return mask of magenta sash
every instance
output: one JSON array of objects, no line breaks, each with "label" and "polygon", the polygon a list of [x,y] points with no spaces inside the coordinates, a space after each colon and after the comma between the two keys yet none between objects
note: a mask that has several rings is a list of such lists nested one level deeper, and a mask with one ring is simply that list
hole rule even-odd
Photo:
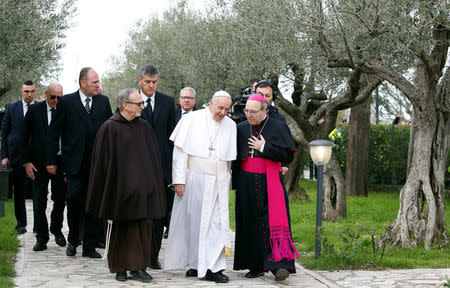
[{"label": "magenta sash", "polygon": [[267,189],[269,213],[270,242],[272,254],[269,258],[269,261],[278,262],[284,259],[291,261],[300,256],[293,243],[290,233],[286,207],[284,193],[279,177],[281,163],[262,158],[248,158],[241,162],[241,169],[251,173],[265,173],[267,181]]}]

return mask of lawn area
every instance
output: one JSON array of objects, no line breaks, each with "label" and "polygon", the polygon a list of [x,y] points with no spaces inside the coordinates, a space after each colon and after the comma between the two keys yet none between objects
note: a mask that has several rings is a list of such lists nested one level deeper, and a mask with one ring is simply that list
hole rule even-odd
[{"label": "lawn area", "polygon": [[15,257],[19,247],[19,242],[17,238],[17,233],[13,231],[16,224],[16,222],[14,215],[14,208],[13,202],[14,201],[10,200],[5,203],[5,207],[6,213],[5,217],[0,218],[0,287],[12,287],[13,283],[12,279],[15,275],[14,267]]},{"label": "lawn area", "polygon": [[[327,244],[322,246],[322,256],[318,259],[314,259],[315,239],[316,185],[315,181],[301,181],[300,186],[306,189],[311,201],[307,202],[299,200],[290,201],[291,228],[295,245],[302,256],[298,261],[308,269],[329,270],[356,269],[419,268],[450,268],[450,245],[440,249],[436,247],[430,251],[425,251],[422,244],[417,248],[411,250],[395,247],[386,249],[381,260],[382,249],[378,249],[376,253],[373,252],[372,243],[372,234],[377,241],[386,230],[387,226],[393,223],[397,216],[399,201],[398,191],[369,192],[369,197],[347,196],[347,218],[336,222],[324,221],[322,225],[322,237],[327,239]],[[448,207],[450,207],[450,199],[446,198],[446,208],[447,234],[450,238],[450,214]],[[234,217],[234,191],[230,203],[230,216]],[[230,221],[234,226],[234,218]]]}]

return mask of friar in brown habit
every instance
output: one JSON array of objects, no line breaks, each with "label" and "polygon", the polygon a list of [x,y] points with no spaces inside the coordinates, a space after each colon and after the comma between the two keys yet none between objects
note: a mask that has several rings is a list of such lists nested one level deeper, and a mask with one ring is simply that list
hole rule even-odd
[{"label": "friar in brown habit", "polygon": [[152,219],[162,218],[165,214],[165,200],[162,167],[156,137],[149,123],[139,118],[141,112],[144,106],[139,92],[135,89],[129,88],[120,91],[116,100],[119,111],[103,124],[96,135],[93,151],[86,206],[86,212],[91,215],[108,221],[106,251],[110,273],[116,273],[117,281],[124,281],[128,279],[127,270],[134,279],[147,282],[153,278],[144,270],[150,265],[151,253],[151,245],[154,245]]}]

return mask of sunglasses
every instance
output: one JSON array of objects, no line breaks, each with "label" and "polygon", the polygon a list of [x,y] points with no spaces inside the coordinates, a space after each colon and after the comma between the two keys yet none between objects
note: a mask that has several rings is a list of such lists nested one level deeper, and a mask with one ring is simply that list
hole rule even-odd
[{"label": "sunglasses", "polygon": [[53,100],[58,99],[58,101],[61,96],[55,96],[51,95],[50,98],[51,99]]}]

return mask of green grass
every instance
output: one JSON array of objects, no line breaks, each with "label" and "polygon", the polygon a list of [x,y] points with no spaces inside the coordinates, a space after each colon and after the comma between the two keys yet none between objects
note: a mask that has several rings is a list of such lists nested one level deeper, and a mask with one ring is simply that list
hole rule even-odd
[{"label": "green grass", "polygon": [[14,215],[14,208],[13,202],[14,201],[10,200],[5,203],[5,217],[0,217],[0,287],[13,287],[12,277],[16,276],[14,268],[15,257],[17,253],[19,246],[19,242],[17,238],[17,233],[13,231],[16,224],[16,222]]},{"label": "green grass", "polygon": [[[377,241],[386,230],[387,226],[394,222],[398,213],[399,199],[398,191],[370,192],[368,197],[347,196],[347,218],[338,220],[337,222],[323,221],[321,234],[323,238],[327,238],[328,247],[333,246],[334,254],[326,247],[322,246],[322,253],[320,259],[315,259],[314,254],[315,249],[316,183],[312,181],[301,181],[300,186],[306,189],[311,201],[307,202],[299,200],[290,201],[291,230],[296,247],[302,256],[298,261],[308,269],[327,270],[358,269],[367,269],[371,270],[393,268],[450,268],[450,245],[440,249],[435,247],[430,251],[426,251],[422,242],[417,248],[411,250],[394,247],[386,249],[381,260],[381,248],[374,255],[372,247],[372,234]],[[357,235],[358,227],[363,227],[359,235],[353,244],[358,243],[356,249],[349,243],[345,244],[343,238],[350,241],[349,233]],[[230,208],[231,225],[234,230],[234,193],[231,193]],[[450,214],[447,207],[446,211],[447,234],[450,238]],[[450,199],[446,199],[446,207],[450,206]]]}]

